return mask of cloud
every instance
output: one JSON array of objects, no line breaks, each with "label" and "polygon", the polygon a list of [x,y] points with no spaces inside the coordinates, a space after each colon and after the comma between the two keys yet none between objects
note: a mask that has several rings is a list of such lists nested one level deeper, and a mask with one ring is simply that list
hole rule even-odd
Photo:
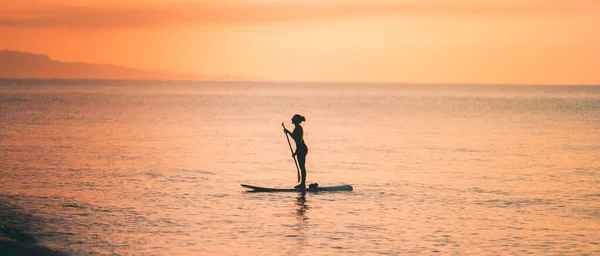
[{"label": "cloud", "polygon": [[0,10],[0,26],[40,28],[104,29],[127,27],[147,27],[204,24],[221,24],[234,23],[250,24],[313,21],[359,17],[405,15],[521,15],[545,13],[593,11],[600,12],[600,2],[584,0],[564,1],[549,1],[527,0],[511,2],[507,1],[492,3],[463,3],[403,2],[337,1],[304,1],[270,2],[221,2],[153,3],[112,6],[65,6],[55,5],[38,8],[22,8],[17,10],[5,11]]}]

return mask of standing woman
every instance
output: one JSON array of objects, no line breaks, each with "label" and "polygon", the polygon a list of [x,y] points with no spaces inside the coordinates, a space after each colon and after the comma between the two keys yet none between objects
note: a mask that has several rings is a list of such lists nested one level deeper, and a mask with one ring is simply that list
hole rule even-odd
[{"label": "standing woman", "polygon": [[303,139],[303,129],[300,123],[306,121],[305,117],[298,114],[295,114],[291,120],[295,127],[292,133],[284,127],[284,132],[291,135],[296,145],[296,150],[294,154],[293,152],[293,157],[297,156],[298,163],[301,170],[301,183],[295,187],[296,189],[300,188],[305,189],[306,179],[306,169],[305,164],[306,160],[306,156],[308,152],[308,149]]}]

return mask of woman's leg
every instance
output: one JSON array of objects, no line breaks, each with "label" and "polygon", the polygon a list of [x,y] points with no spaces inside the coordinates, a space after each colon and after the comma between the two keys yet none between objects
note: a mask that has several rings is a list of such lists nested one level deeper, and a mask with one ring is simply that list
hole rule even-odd
[{"label": "woman's leg", "polygon": [[297,155],[299,167],[301,171],[301,185],[305,185],[306,177],[306,169],[305,164],[306,158],[306,154],[300,154],[298,155]]}]

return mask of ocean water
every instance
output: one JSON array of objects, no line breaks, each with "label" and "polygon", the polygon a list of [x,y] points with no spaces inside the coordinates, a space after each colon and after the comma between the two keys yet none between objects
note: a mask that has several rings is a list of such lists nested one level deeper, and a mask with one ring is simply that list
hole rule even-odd
[{"label": "ocean water", "polygon": [[[254,83],[113,81],[1,80],[0,93],[0,224],[33,236],[40,246],[73,255],[394,255],[398,254],[511,255],[600,254],[600,86],[439,85]],[[290,119],[296,112],[307,117],[303,125],[309,152],[307,157],[308,183],[318,182],[321,186],[351,184],[356,190],[349,192],[295,193],[247,193],[239,184],[287,188],[296,184],[296,170],[280,123],[292,127]]]}]

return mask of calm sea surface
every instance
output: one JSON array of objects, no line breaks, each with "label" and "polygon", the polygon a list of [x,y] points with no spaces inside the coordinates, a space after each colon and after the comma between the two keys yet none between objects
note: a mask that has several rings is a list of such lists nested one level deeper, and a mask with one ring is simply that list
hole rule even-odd
[{"label": "calm sea surface", "polygon": [[[569,254],[600,255],[600,86],[513,86],[235,83],[64,81],[1,81],[0,86],[0,198],[4,225],[19,226],[38,240],[42,246],[76,255],[308,255],[449,254],[462,255]],[[308,183],[317,182],[322,186],[352,184],[355,191],[328,193],[245,193],[240,184],[287,188],[296,184],[296,171],[280,122],[292,128],[290,119],[296,112],[307,117],[303,125],[309,152],[307,159]]]}]

